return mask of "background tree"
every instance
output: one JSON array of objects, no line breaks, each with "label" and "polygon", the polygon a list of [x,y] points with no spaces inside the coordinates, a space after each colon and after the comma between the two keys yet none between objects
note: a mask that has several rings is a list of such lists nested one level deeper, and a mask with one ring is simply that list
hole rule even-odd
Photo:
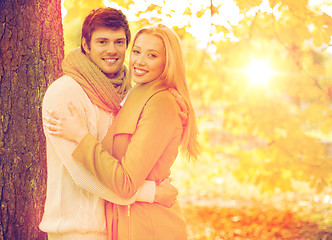
[{"label": "background tree", "polygon": [[92,9],[103,6],[102,0],[88,0],[90,1],[82,0],[78,0],[76,1],[64,1],[64,7],[66,12],[62,13],[65,15],[63,19],[63,23],[64,27],[64,38],[69,40],[65,42],[65,53],[67,53],[71,50],[79,46],[81,42],[81,27],[84,19]]},{"label": "background tree", "polygon": [[[186,58],[188,79],[197,114],[199,118],[200,139],[203,151],[200,164],[192,163],[189,172],[187,166],[181,174],[181,185],[202,182],[202,189],[206,189],[206,178],[209,178],[210,190],[220,189],[220,178],[230,170],[239,181],[254,183],[264,191],[293,190],[293,181],[302,181],[308,183],[319,192],[332,184],[332,163],[330,145],[332,138],[330,131],[332,126],[331,113],[332,80],[331,61],[331,41],[332,31],[331,2],[327,0],[316,1],[300,0],[275,0],[181,1],[117,0],[115,1],[102,1],[105,5],[120,8],[129,17],[132,33],[144,25],[163,22],[173,27],[181,38]],[[64,38],[66,42],[79,42],[79,34]],[[204,169],[204,179],[198,179],[196,172]],[[73,26],[65,25],[65,31],[72,32]],[[72,11],[73,16],[79,17],[80,13]],[[68,4],[73,0],[64,0]]]},{"label": "background tree", "polygon": [[0,121],[0,232],[0,239],[46,239],[46,235],[37,228],[42,216],[46,190],[46,165],[45,142],[42,128],[41,115],[41,104],[44,92],[49,84],[61,74],[61,64],[64,54],[64,47],[60,0],[47,1],[41,0],[29,1],[22,0],[18,1],[2,0],[0,4],[0,109],[1,116]]}]

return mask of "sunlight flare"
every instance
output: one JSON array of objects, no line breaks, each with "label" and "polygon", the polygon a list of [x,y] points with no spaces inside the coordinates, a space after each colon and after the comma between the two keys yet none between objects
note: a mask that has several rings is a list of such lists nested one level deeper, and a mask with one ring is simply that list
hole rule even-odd
[{"label": "sunlight flare", "polygon": [[257,60],[253,60],[251,63],[251,64],[245,71],[245,72],[248,76],[251,85],[259,84],[266,85],[271,76],[272,76],[273,72],[269,66],[269,65],[268,61]]}]

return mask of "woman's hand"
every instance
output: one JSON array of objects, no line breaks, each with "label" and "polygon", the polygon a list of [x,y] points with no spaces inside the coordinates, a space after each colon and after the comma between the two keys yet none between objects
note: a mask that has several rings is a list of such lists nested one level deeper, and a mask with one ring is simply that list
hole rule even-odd
[{"label": "woman's hand", "polygon": [[50,117],[43,117],[44,122],[43,124],[46,129],[47,133],[56,136],[61,137],[74,142],[79,143],[85,135],[89,132],[86,125],[80,115],[78,111],[72,103],[68,103],[68,107],[71,114],[70,116],[61,116],[57,113],[53,111],[47,111],[50,115]]}]

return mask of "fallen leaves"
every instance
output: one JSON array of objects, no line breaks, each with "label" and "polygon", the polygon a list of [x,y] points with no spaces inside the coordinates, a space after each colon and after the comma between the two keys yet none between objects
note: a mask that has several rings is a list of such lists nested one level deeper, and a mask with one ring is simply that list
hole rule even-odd
[{"label": "fallen leaves", "polygon": [[253,239],[266,240],[282,239],[293,240],[332,239],[332,231],[321,229],[317,223],[307,220],[300,216],[295,212],[288,210],[280,210],[269,207],[255,206],[236,208],[238,207],[230,208],[211,206],[197,206],[190,204],[183,206],[185,216],[187,223],[189,236],[189,240],[240,240],[245,239],[249,240]]}]

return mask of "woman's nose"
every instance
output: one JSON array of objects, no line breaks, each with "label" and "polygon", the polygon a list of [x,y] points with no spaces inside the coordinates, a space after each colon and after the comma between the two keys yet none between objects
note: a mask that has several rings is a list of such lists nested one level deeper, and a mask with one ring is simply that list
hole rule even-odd
[{"label": "woman's nose", "polygon": [[145,62],[143,54],[141,54],[141,55],[137,57],[136,62],[137,64],[144,65]]}]

